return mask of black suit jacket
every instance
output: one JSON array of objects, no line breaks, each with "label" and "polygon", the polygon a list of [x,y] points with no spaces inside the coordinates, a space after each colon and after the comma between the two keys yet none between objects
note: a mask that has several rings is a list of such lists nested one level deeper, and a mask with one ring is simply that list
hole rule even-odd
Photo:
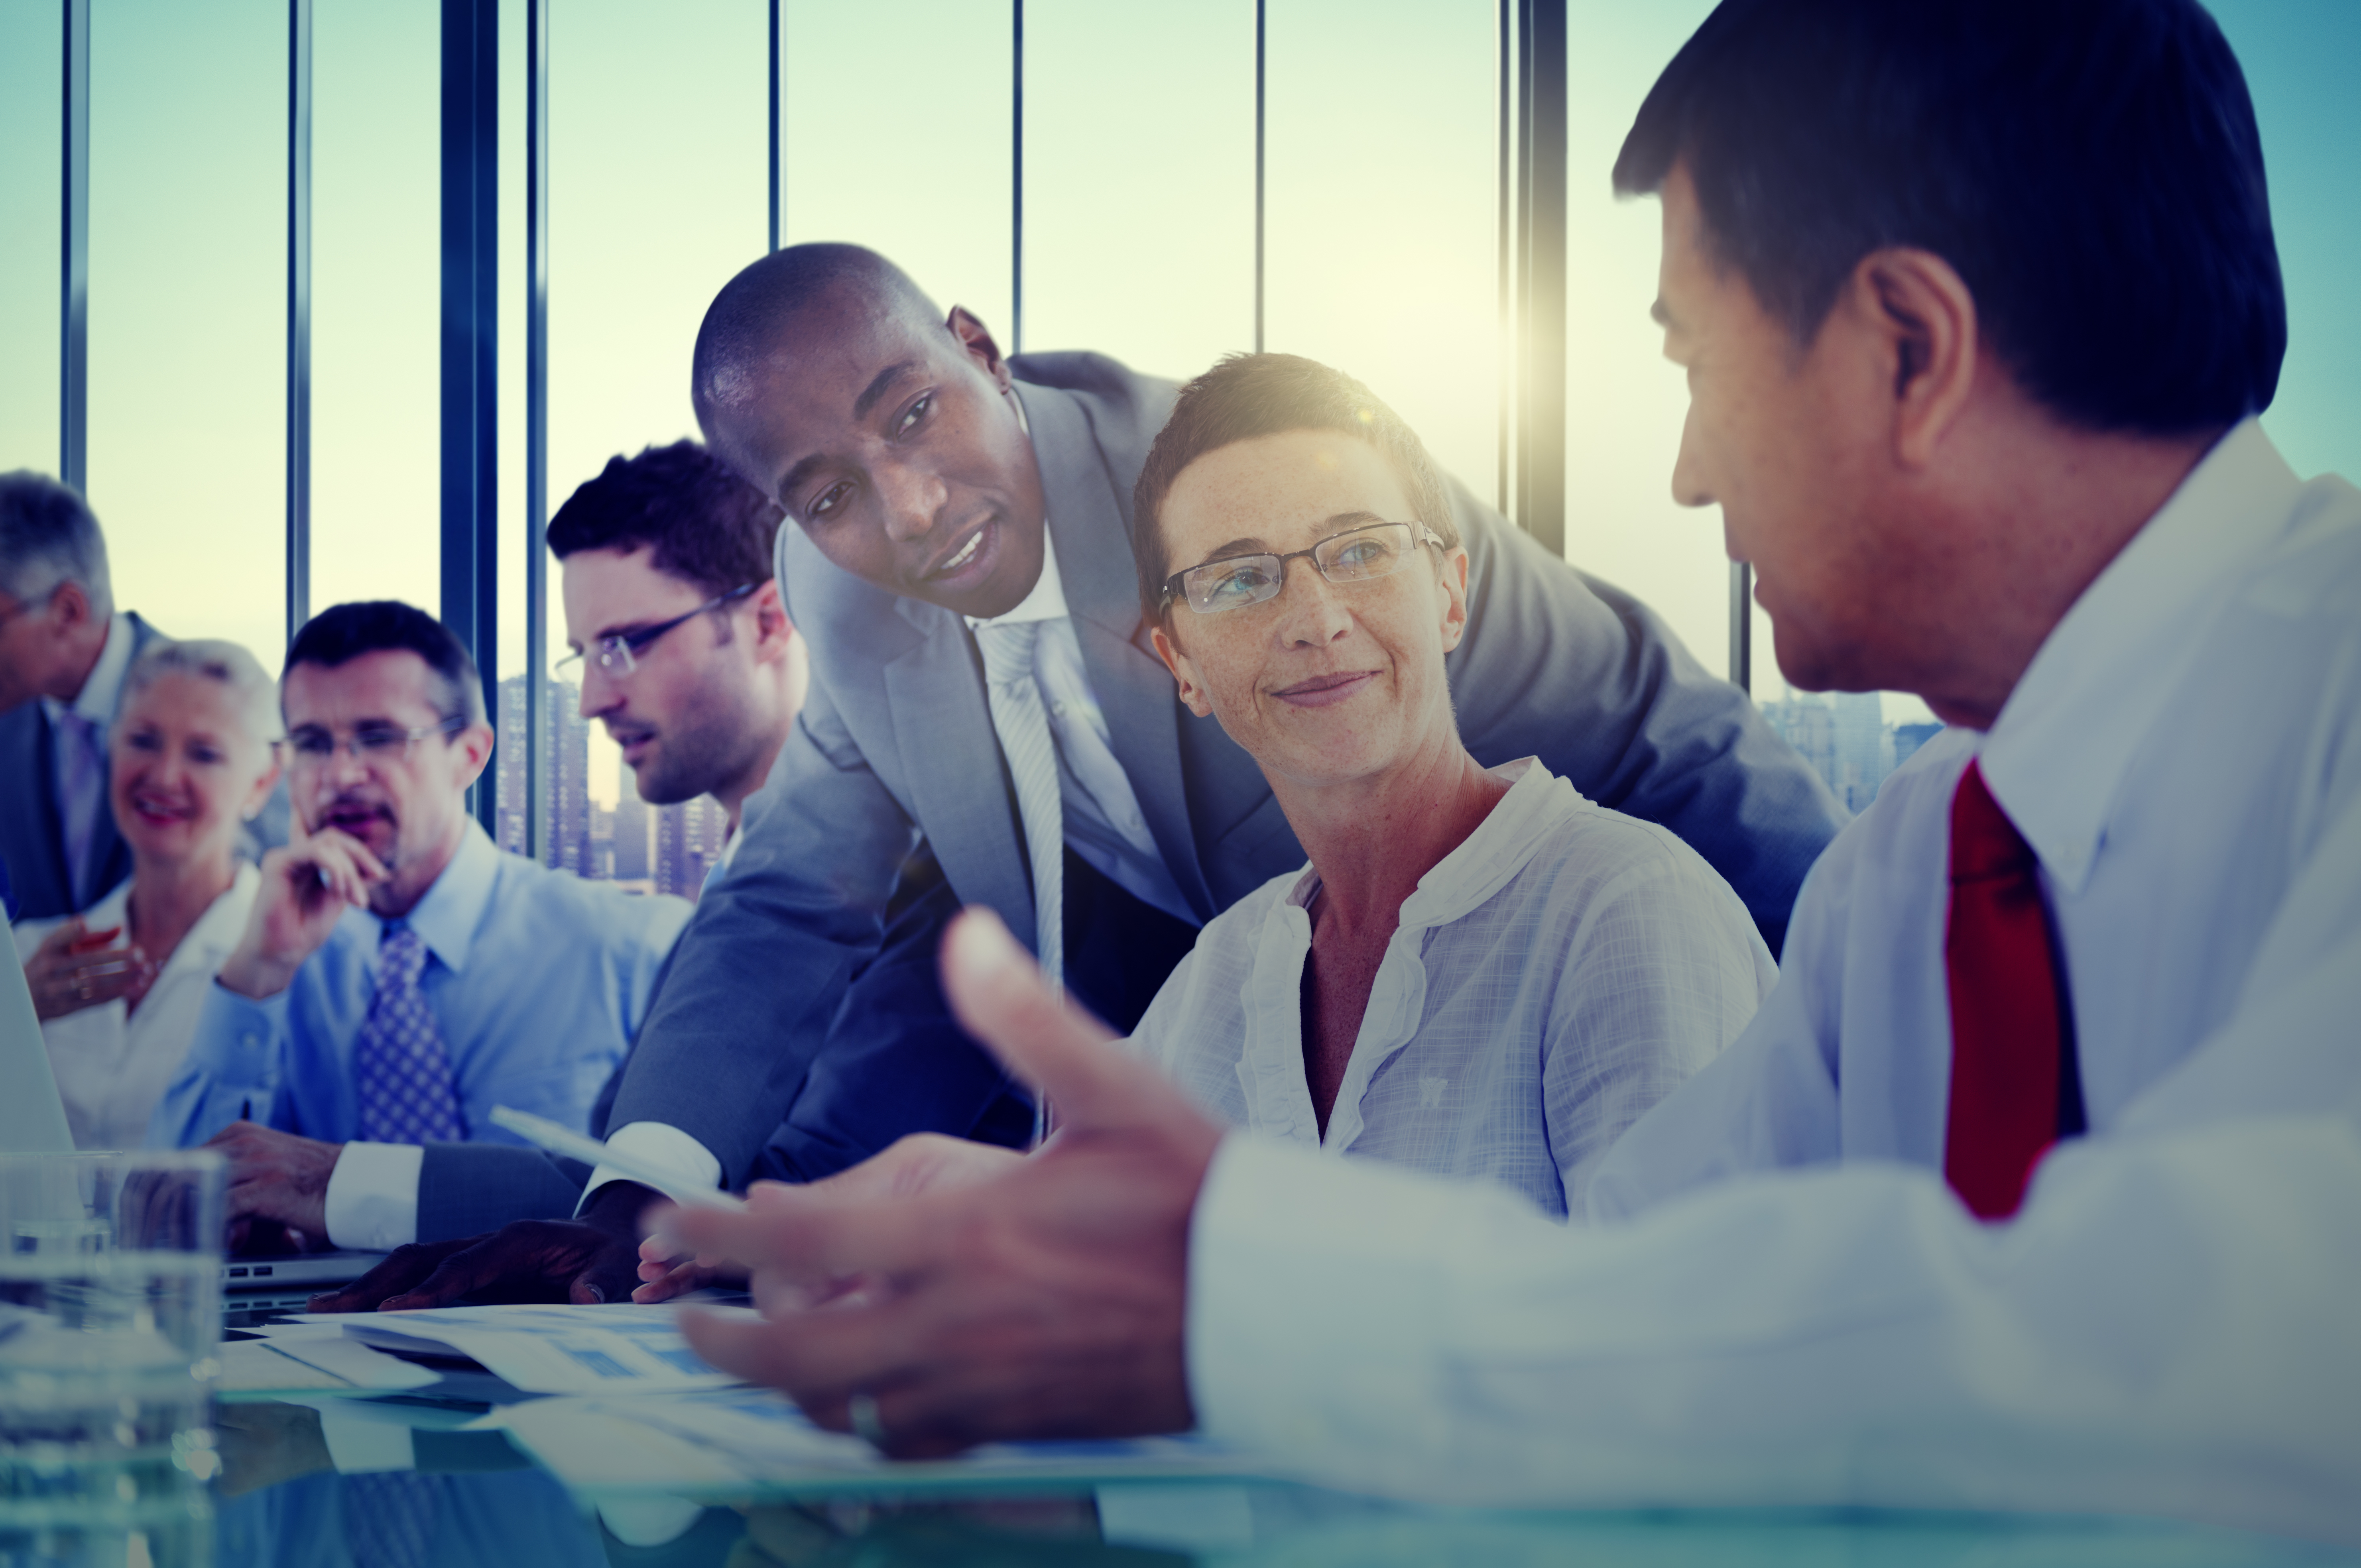
[{"label": "black suit jacket", "polygon": [[[8,883],[18,904],[18,918],[46,918],[75,914],[87,905],[74,897],[74,879],[68,872],[62,809],[55,782],[55,738],[43,703],[37,697],[0,715],[0,795],[8,805],[0,814],[0,857],[6,861]],[[116,829],[103,776],[98,784],[101,794],[86,868],[92,903],[116,885],[131,872],[131,853]],[[126,616],[132,632],[132,660],[160,635],[135,613]]]}]

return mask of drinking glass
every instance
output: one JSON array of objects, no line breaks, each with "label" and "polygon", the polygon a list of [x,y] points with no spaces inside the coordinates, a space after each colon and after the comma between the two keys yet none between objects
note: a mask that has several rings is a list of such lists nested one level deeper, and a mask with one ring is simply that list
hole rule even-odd
[{"label": "drinking glass", "polygon": [[219,1469],[207,1406],[218,1369],[225,1162],[213,1150],[0,1156],[0,1561],[193,1563],[210,1556],[211,1523],[204,1485]]}]

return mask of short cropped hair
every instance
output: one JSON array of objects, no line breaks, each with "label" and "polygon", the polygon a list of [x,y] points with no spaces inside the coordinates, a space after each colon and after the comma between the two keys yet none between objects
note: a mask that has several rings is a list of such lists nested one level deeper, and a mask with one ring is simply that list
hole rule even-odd
[{"label": "short cropped hair", "polygon": [[171,641],[158,638],[130,665],[118,704],[116,724],[119,728],[135,697],[167,674],[180,674],[214,681],[228,689],[248,740],[265,747],[279,736],[281,727],[277,685],[252,653],[238,643],[224,640]]},{"label": "short cropped hair", "polygon": [[783,514],[776,507],[697,442],[684,440],[665,446],[646,448],[634,457],[613,456],[599,475],[579,486],[547,524],[548,548],[562,560],[583,551],[604,548],[625,553],[652,546],[652,565],[714,597],[770,576],[774,539]]},{"label": "short cropped hair", "polygon": [[298,631],[286,655],[286,670],[306,663],[332,670],[368,652],[406,650],[422,657],[443,693],[436,710],[445,718],[463,718],[470,727],[486,721],[479,668],[455,634],[433,617],[406,603],[388,600],[347,602],[319,612]]},{"label": "short cropped hair", "polygon": [[82,496],[73,488],[30,469],[0,474],[0,589],[25,606],[43,598],[66,581],[81,584],[97,614],[110,614],[113,607],[107,553],[100,525]]},{"label": "short cropped hair", "polygon": [[708,442],[715,440],[718,416],[751,371],[770,358],[783,329],[801,310],[828,296],[847,294],[878,311],[895,313],[936,325],[943,320],[933,302],[908,275],[884,256],[857,245],[813,241],[771,252],[744,268],[719,291],[701,322],[692,358],[692,404]]},{"label": "short cropped hair", "polygon": [[1855,265],[1875,248],[1906,245],[1942,256],[1973,292],[1982,334],[2026,392],[2066,422],[2088,428],[2177,436],[2234,422],[2272,401],[2288,335],[2257,119],[2239,65],[2213,20],[2195,0],[1724,0],[1667,66],[1646,98],[1613,169],[1620,194],[1656,192],[1676,164],[1693,179],[1709,246],[1803,345],[1813,340]]},{"label": "short cropped hair", "polygon": [[1160,529],[1160,509],[1180,474],[1201,456],[1242,441],[1301,431],[1333,432],[1350,435],[1375,447],[1392,462],[1410,494],[1414,519],[1431,528],[1451,549],[1459,545],[1458,532],[1439,471],[1418,436],[1395,412],[1356,378],[1325,365],[1293,354],[1232,354],[1186,385],[1153,444],[1135,488],[1131,537],[1144,615],[1158,620],[1164,610],[1163,586],[1173,571]]}]

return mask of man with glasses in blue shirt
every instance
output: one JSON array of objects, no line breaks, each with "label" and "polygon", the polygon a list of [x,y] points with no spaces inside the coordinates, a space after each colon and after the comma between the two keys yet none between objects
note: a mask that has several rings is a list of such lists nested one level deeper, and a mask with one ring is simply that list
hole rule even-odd
[{"label": "man with glasses in blue shirt", "polygon": [[188,1146],[215,1137],[232,1158],[231,1218],[279,1222],[312,1245],[381,1249],[413,1240],[423,1145],[507,1135],[489,1124],[490,1108],[504,1103],[582,1127],[601,1086],[628,1048],[690,907],[678,898],[636,898],[499,850],[466,809],[466,793],[489,762],[495,742],[475,663],[447,630],[416,608],[382,600],[337,606],[313,619],[291,644],[281,689],[291,787],[299,832],[264,860],[262,888],[245,932],[205,1003],[189,1056],[149,1124],[150,1144]]}]

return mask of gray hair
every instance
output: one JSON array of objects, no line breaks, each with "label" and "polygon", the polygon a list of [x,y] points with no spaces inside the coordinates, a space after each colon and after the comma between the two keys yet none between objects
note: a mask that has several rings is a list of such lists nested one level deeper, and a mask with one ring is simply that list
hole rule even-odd
[{"label": "gray hair", "polygon": [[23,605],[42,599],[65,581],[81,585],[100,617],[112,613],[113,604],[105,541],[95,518],[79,492],[48,477],[27,469],[0,474],[0,589]]},{"label": "gray hair", "polygon": [[118,727],[137,696],[166,674],[181,674],[212,680],[228,688],[247,738],[264,748],[279,737],[280,729],[277,683],[267,674],[253,654],[238,643],[224,640],[168,641],[159,639],[137,658],[127,672],[116,711]]}]

